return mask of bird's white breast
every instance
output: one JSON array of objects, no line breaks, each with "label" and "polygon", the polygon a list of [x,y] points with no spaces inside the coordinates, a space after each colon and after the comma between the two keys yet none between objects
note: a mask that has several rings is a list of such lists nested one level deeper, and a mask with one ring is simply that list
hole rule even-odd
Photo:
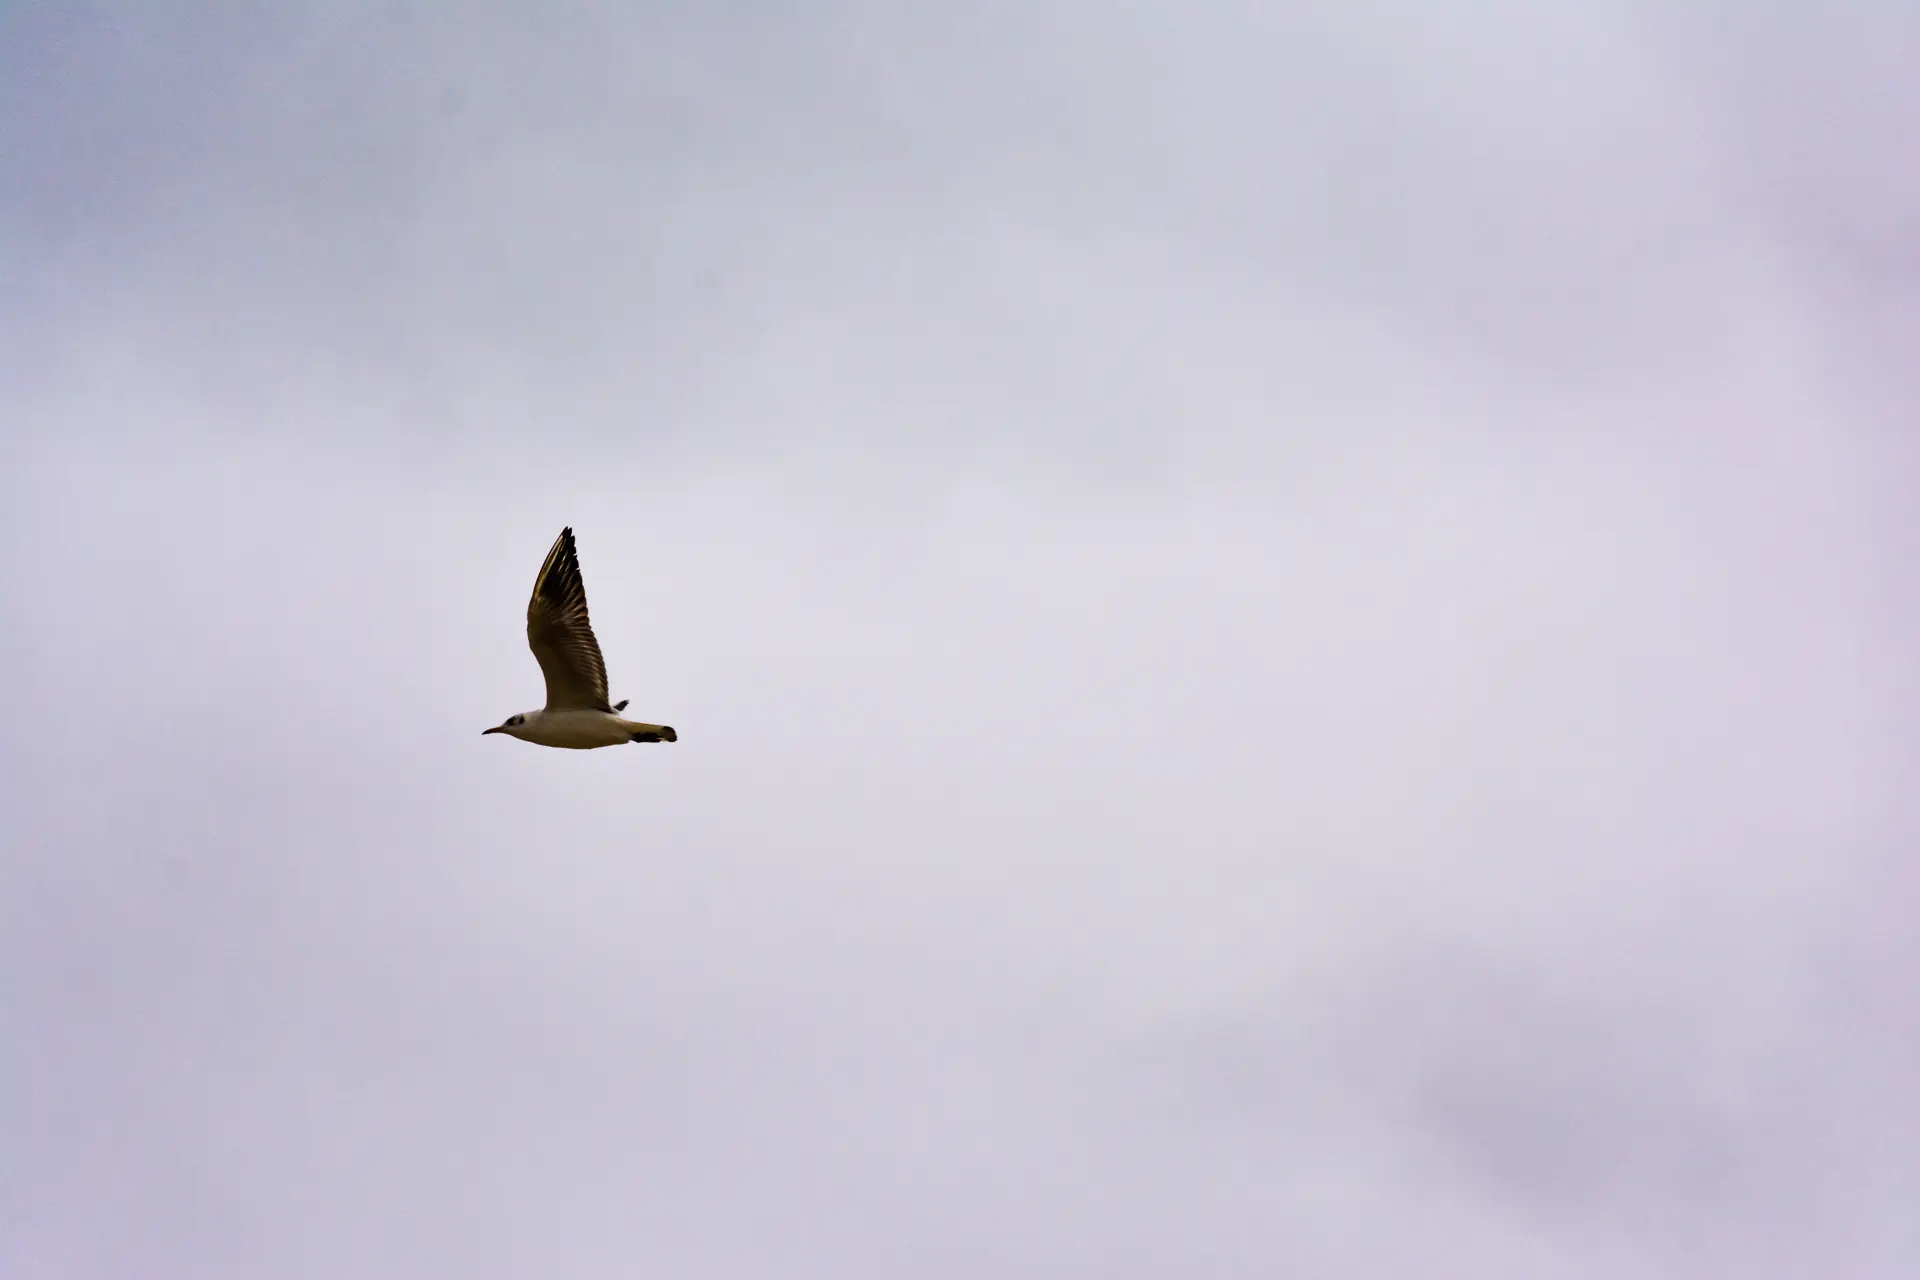
[{"label": "bird's white breast", "polygon": [[588,749],[625,743],[631,741],[631,731],[618,716],[595,710],[566,710],[530,713],[514,735],[535,744],[561,748]]}]

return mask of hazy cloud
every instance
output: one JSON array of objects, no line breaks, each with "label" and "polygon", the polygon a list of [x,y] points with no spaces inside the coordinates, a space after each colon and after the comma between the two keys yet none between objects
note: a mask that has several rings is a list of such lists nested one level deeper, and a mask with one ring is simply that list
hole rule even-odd
[{"label": "hazy cloud", "polygon": [[[1912,22],[1696,6],[1490,4],[1431,19],[1388,5],[1100,5],[925,7],[344,6],[261,12],[22,6],[0,22],[0,559],[7,840],[0,881],[0,1273],[25,1276],[1400,1276],[1908,1276],[1918,1267],[1914,996],[1910,500],[1914,96],[1892,54]],[[562,754],[478,734],[539,697],[520,614],[540,553],[573,523],[616,698],[681,731],[676,746]]]}]

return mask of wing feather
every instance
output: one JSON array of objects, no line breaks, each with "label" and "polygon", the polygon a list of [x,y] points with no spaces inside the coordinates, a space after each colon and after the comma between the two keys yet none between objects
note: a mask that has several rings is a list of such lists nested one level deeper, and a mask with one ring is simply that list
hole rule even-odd
[{"label": "wing feather", "polygon": [[528,642],[543,671],[547,692],[546,710],[590,709],[610,712],[604,660],[592,630],[573,531],[567,526],[551,548],[539,574],[527,609]]}]

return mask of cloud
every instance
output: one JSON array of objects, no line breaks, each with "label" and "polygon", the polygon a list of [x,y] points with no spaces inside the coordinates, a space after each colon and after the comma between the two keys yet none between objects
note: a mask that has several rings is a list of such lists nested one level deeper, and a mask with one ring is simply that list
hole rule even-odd
[{"label": "cloud", "polygon": [[[386,5],[267,15],[20,13],[6,19],[3,396],[7,851],[1,858],[0,1269],[12,1274],[1203,1275],[1786,1275],[1910,1273],[1912,999],[1902,990],[1906,617],[1900,294],[1866,215],[1877,153],[1859,136],[1843,201],[1773,133],[1793,30],[1777,18],[1768,60],[1718,54],[1727,13],[1487,6],[1441,25],[1374,8],[1055,6],[886,12],[847,3],[796,13]],[[477,734],[539,696],[519,613],[543,548],[573,523],[616,698],[682,732],[672,749],[547,753]],[[1864,24],[1819,49],[1836,76],[1790,101],[1850,121],[1889,83]]]}]

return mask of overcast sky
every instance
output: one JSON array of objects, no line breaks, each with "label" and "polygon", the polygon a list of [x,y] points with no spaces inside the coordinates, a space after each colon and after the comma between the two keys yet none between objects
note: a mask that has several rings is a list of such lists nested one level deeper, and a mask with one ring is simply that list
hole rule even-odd
[{"label": "overcast sky", "polygon": [[[1914,649],[1920,323],[1920,21],[1890,5],[1648,3],[944,3],[445,5],[9,5],[0,27],[0,1274],[25,1280],[592,1278],[1910,1277],[1920,1273],[1920,1029]],[[571,523],[615,696],[681,740],[580,754],[478,732],[542,701],[522,612],[541,556]]]}]

